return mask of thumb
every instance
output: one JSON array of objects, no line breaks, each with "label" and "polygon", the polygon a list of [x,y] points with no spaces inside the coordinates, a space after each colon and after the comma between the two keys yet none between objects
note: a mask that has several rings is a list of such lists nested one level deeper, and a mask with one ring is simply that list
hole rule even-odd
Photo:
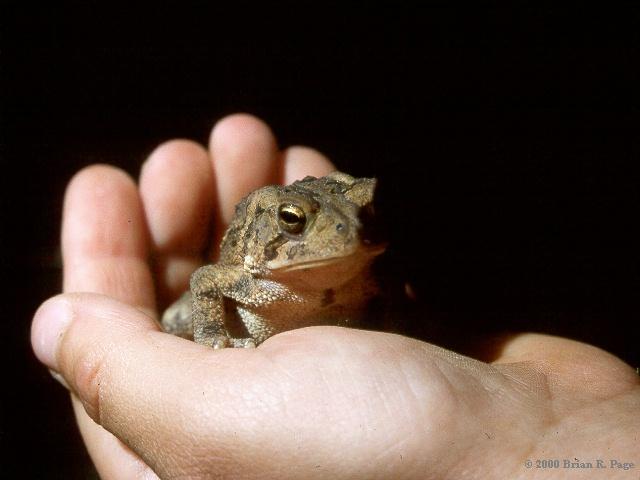
[{"label": "thumb", "polygon": [[[38,359],[53,371],[81,402],[88,415],[97,423],[120,439],[142,458],[161,477],[189,473],[180,469],[194,463],[192,457],[194,439],[200,437],[204,418],[212,416],[211,412],[225,412],[224,401],[228,396],[224,389],[233,373],[228,364],[237,364],[231,357],[238,357],[244,364],[251,363],[240,359],[248,353],[241,350],[214,351],[197,344],[161,332],[156,321],[139,310],[105,296],[84,293],[59,295],[45,302],[35,314],[31,335],[33,349]],[[207,384],[205,407],[203,384]],[[221,379],[212,384],[211,378]]]}]

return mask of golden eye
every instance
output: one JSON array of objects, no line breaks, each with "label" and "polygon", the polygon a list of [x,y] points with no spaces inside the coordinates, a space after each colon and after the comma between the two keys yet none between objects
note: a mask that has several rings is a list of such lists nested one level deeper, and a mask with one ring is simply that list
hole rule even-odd
[{"label": "golden eye", "polygon": [[306,216],[304,210],[299,206],[292,204],[282,204],[278,210],[278,216],[281,227],[288,233],[295,234],[301,233],[305,226],[306,222]]}]

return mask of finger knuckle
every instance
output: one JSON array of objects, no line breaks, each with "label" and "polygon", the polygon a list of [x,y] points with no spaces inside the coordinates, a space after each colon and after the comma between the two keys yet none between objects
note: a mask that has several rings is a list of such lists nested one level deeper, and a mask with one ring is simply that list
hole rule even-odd
[{"label": "finger knuckle", "polygon": [[102,394],[106,377],[106,354],[103,348],[95,348],[91,345],[85,345],[76,351],[73,359],[70,360],[71,364],[71,383],[73,391],[81,401],[87,413],[96,423],[101,424],[101,402]]}]

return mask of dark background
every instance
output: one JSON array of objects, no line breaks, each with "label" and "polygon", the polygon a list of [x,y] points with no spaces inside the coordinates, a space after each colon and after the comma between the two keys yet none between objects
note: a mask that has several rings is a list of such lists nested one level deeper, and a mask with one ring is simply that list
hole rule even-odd
[{"label": "dark background", "polygon": [[640,202],[636,164],[640,159],[639,44],[640,15],[637,9],[580,11],[538,7],[504,10],[436,6],[410,11],[390,7],[352,12],[333,4],[291,7],[280,11],[257,11],[248,2],[234,13],[215,6],[170,7],[165,4],[119,10],[91,2],[64,7],[18,7],[16,3],[2,2],[1,24],[2,248],[0,258],[5,285],[4,385],[2,397],[2,473],[21,468],[21,478],[87,478],[92,470],[75,428],[66,394],[34,359],[28,344],[30,318],[40,302],[60,290],[58,241],[62,196],[66,182],[80,167],[100,161],[117,165],[136,175],[146,155],[162,140],[183,136],[205,142],[212,124],[226,114],[245,110],[269,122],[282,145],[308,144],[328,154],[343,171],[380,178],[380,210],[388,222],[391,244],[389,265],[394,276],[411,281],[418,298],[408,332],[463,351],[469,339],[495,332],[529,330],[563,335],[593,343],[638,366],[639,261],[637,227]]}]

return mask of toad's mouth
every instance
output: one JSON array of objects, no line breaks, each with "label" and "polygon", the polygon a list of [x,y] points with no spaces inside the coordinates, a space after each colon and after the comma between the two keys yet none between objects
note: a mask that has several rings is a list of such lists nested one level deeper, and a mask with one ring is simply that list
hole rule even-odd
[{"label": "toad's mouth", "polygon": [[300,262],[295,263],[279,264],[281,265],[276,264],[271,266],[271,270],[276,270],[279,272],[287,272],[299,270],[313,269],[320,268],[332,265],[339,263],[349,256],[345,256],[331,258],[327,258],[315,260],[311,260]]},{"label": "toad's mouth", "polygon": [[383,253],[386,249],[386,244],[378,244],[374,245],[369,245],[354,252],[347,253],[343,255],[295,262],[271,262],[269,266],[270,270],[284,273],[301,270],[305,270],[318,269],[335,265],[341,263],[356,261],[362,261],[368,258],[372,259]]}]

